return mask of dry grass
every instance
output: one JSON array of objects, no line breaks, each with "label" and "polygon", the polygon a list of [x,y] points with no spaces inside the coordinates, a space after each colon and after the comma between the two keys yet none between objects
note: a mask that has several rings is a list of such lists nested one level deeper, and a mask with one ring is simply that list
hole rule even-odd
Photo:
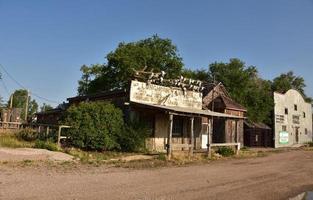
[{"label": "dry grass", "polygon": [[34,142],[28,142],[19,140],[13,135],[6,134],[2,134],[1,136],[0,134],[0,147],[17,148],[30,148],[34,147]]}]

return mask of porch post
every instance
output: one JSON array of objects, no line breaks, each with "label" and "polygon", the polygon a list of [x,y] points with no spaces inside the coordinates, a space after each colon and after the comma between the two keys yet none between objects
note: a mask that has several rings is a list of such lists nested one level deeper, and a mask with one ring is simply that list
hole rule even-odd
[{"label": "porch post", "polygon": [[190,133],[191,141],[191,145],[189,151],[190,149],[190,155],[193,155],[194,147],[194,117],[191,117],[190,119],[191,123],[191,128],[190,126],[191,129],[191,133],[190,131],[191,135]]},{"label": "porch post", "polygon": [[[211,147],[212,141],[213,125],[213,121],[208,118],[208,123],[207,132],[208,136],[207,140],[208,138],[207,145],[207,155],[210,160],[212,153]],[[213,119],[213,116],[212,117]]]},{"label": "porch post", "polygon": [[170,114],[169,117],[169,126],[168,133],[167,148],[167,152],[168,160],[172,159],[171,158],[172,152],[172,137],[173,121],[173,114]]},{"label": "porch post", "polygon": [[239,133],[238,129],[239,131],[239,127],[238,124],[239,126],[238,120],[235,120],[236,126],[236,143],[239,143],[239,146],[238,144],[236,151],[237,149],[236,153],[238,156],[240,149]]}]

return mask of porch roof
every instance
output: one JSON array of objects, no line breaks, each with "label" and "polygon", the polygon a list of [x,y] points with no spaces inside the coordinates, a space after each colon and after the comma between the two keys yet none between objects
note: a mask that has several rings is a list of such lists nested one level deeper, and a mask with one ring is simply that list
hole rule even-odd
[{"label": "porch roof", "polygon": [[245,119],[245,117],[236,116],[222,113],[215,112],[208,110],[200,110],[188,108],[179,107],[175,106],[167,106],[155,104],[151,104],[139,102],[131,102],[131,104],[142,107],[146,107],[161,110],[168,111],[169,113],[176,114],[195,116],[209,116],[225,118],[241,119]]}]

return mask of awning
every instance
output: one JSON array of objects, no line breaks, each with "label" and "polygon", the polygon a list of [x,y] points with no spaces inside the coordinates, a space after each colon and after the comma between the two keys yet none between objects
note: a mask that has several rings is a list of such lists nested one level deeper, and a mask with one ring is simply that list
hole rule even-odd
[{"label": "awning", "polygon": [[150,104],[138,102],[131,102],[131,105],[135,105],[136,106],[150,108],[167,111],[168,112],[172,114],[180,114],[194,116],[209,116],[225,118],[240,119],[245,119],[245,117],[236,116],[222,113],[215,112],[208,110],[201,110],[186,108],[174,106],[167,106],[154,104]]}]

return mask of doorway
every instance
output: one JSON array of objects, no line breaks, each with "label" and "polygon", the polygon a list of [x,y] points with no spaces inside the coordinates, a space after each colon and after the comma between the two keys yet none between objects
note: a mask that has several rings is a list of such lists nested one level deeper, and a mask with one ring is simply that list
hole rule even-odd
[{"label": "doorway", "polygon": [[296,127],[295,130],[295,140],[298,145],[299,142],[299,127]]}]

